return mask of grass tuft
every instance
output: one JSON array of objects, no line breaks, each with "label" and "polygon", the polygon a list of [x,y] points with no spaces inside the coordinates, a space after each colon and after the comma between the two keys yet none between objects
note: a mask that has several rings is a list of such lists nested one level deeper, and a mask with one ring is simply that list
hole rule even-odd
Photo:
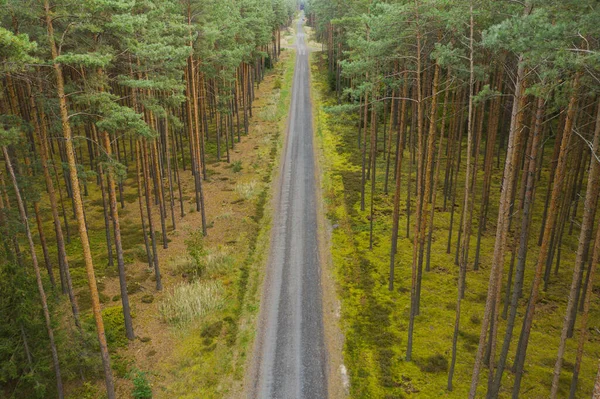
[{"label": "grass tuft", "polygon": [[185,283],[178,286],[171,292],[167,294],[159,306],[159,310],[162,320],[177,327],[185,326],[205,316],[213,311],[221,309],[224,306],[223,289],[221,282],[215,282],[195,281],[191,283]]},{"label": "grass tuft", "polygon": [[240,195],[240,197],[246,200],[250,200],[256,196],[259,192],[259,186],[257,181],[253,180],[246,183],[237,183],[235,188],[236,192]]}]

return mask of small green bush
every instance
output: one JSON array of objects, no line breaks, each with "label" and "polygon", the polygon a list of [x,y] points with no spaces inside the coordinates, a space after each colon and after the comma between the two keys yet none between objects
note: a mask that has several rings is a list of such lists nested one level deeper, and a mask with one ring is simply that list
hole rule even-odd
[{"label": "small green bush", "polygon": [[203,274],[203,270],[202,265],[203,265],[202,258],[206,255],[206,251],[204,247],[204,244],[202,232],[200,230],[193,232],[190,236],[185,242],[189,256],[198,267],[198,269],[195,274],[199,276]]},{"label": "small green bush", "polygon": [[111,366],[118,378],[125,378],[128,373],[129,366],[131,362],[125,358],[117,354],[111,354]]},{"label": "small green bush", "polygon": [[96,385],[86,381],[83,385],[74,390],[68,397],[70,399],[93,399],[98,398],[100,394],[99,390]]},{"label": "small green bush", "polygon": [[133,382],[134,388],[132,392],[133,399],[148,399],[152,398],[152,390],[149,382],[147,377],[147,373],[137,370],[133,376]]},{"label": "small green bush", "polygon": [[232,162],[232,170],[234,173],[238,173],[243,169],[242,164],[243,163],[239,160]]},{"label": "small green bush", "polygon": [[442,372],[448,372],[448,360],[444,356],[440,354],[436,354],[428,357],[422,361],[418,362],[418,366],[422,371],[431,373]]}]

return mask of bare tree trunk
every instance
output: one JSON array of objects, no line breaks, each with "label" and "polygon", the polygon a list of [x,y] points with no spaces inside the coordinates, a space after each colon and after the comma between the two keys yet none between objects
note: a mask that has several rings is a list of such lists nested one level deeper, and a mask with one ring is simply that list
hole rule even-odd
[{"label": "bare tree trunk", "polygon": [[475,80],[474,69],[474,50],[473,46],[474,34],[473,3],[471,0],[469,9],[470,17],[469,55],[470,69],[468,109],[467,134],[467,153],[465,183],[465,191],[463,205],[463,209],[465,237],[463,244],[463,251],[459,267],[458,287],[454,329],[452,347],[452,358],[449,372],[447,389],[452,392],[453,386],[453,377],[457,354],[457,343],[459,331],[461,312],[461,303],[463,298],[464,286],[466,281],[467,253],[468,243],[470,228],[470,221],[467,221],[466,214],[470,207],[470,203],[472,199],[470,196],[472,179],[471,176],[471,162],[473,134],[473,101]]},{"label": "bare tree trunk", "polygon": [[405,79],[403,87],[403,97],[400,114],[400,122],[398,132],[398,145],[396,163],[396,182],[394,198],[393,223],[392,230],[392,236],[390,258],[390,267],[389,290],[392,291],[394,286],[394,279],[395,257],[397,251],[398,237],[399,219],[401,176],[402,163],[403,157],[406,117],[406,108],[407,102],[406,97],[408,93],[408,85],[405,72],[404,77]]},{"label": "bare tree trunk", "polygon": [[[53,62],[56,77],[58,98],[67,159],[68,163],[76,215],[84,260],[87,274],[93,313],[99,342],[103,365],[108,399],[116,399],[112,373],[101,311],[99,298],[94,269],[85,221],[85,217],[81,198],[71,130],[64,87],[64,81],[61,64]],[[45,16],[50,47],[53,61],[58,55],[54,37],[54,32],[49,0],[44,0]]]},{"label": "bare tree trunk", "polygon": [[38,291],[41,299],[43,312],[51,349],[53,365],[55,372],[58,396],[60,399],[64,398],[63,388],[59,361],[49,312],[47,304],[47,300],[43,285],[34,244],[23,202],[18,186],[16,177],[6,146],[2,146],[2,149],[6,165],[12,181],[19,210],[20,218],[25,230],[29,245],[30,253],[36,277]]},{"label": "bare tree trunk", "polygon": [[[598,183],[600,166],[597,160],[594,156],[598,153],[598,148],[600,140],[600,104],[599,102],[597,113],[593,144],[592,154],[590,161],[590,171],[588,175],[588,180],[585,201],[583,219],[578,244],[579,242],[568,300],[564,323],[561,332],[557,357],[553,374],[551,393],[550,398],[555,399],[558,393],[560,373],[562,368],[563,359],[566,345],[567,333],[569,328],[570,322],[577,305],[576,294],[578,286],[578,282],[584,262],[586,243],[588,243],[592,234],[595,209],[593,205],[598,195]],[[592,268],[597,261],[592,260]]]},{"label": "bare tree trunk", "polygon": [[518,398],[529,338],[538,297],[543,268],[547,259],[549,251],[549,243],[557,216],[566,166],[568,146],[573,129],[573,122],[575,117],[577,105],[580,74],[578,73],[575,78],[573,85],[573,93],[570,100],[556,169],[555,182],[552,191],[552,195],[542,243],[536,264],[535,275],[526,314],[524,319],[522,331],[515,362],[515,383],[513,389],[513,399]]},{"label": "bare tree trunk", "polygon": [[[407,361],[412,361],[413,337],[415,316],[417,315],[417,290],[418,284],[417,280],[418,276],[418,258],[423,201],[422,190],[422,178],[423,168],[419,165],[417,171],[417,180],[416,184],[417,188],[416,221],[414,229],[412,260],[411,283],[411,300],[406,358]],[[422,138],[424,133],[423,120],[423,115],[424,109],[421,76],[422,69],[421,48],[421,37],[419,17],[419,1],[415,0],[416,27],[417,51],[416,79],[417,109],[417,132],[416,139],[418,140],[417,159],[419,160],[423,157],[424,151]]]},{"label": "bare tree trunk", "polygon": [[[526,188],[523,206],[523,211],[515,280],[510,303],[510,313],[508,318],[504,340],[497,366],[491,387],[488,391],[488,399],[496,398],[500,389],[502,376],[505,368],[506,363],[516,319],[518,307],[518,301],[521,296],[523,284],[525,264],[525,260],[528,247],[529,234],[531,223],[531,210],[533,205],[538,154],[541,149],[541,138],[542,140],[541,128],[544,105],[544,100],[540,97],[537,102],[536,118],[533,133],[532,144],[527,173],[527,177],[525,182]],[[494,368],[490,368],[491,374]],[[492,373],[489,378],[492,379]]]},{"label": "bare tree trunk", "polygon": [[[521,132],[521,123],[523,111],[521,107],[524,101],[524,86],[525,68],[522,55],[518,60],[518,65],[515,84],[515,90],[507,152],[504,173],[504,180],[501,190],[499,213],[493,259],[489,280],[489,285],[484,316],[482,323],[479,343],[474,366],[469,394],[469,399],[475,399],[486,344],[486,340],[493,310],[498,292],[498,282],[502,275],[504,260],[505,245],[508,225],[508,213],[513,186],[511,179],[514,174],[513,171],[516,154],[515,144]],[[532,7],[531,2],[526,2],[524,14],[530,14]]]},{"label": "bare tree trunk", "polygon": [[[580,336],[578,346],[572,379],[570,390],[569,399],[574,399],[576,394],[578,380],[583,354],[584,345],[588,339],[588,329],[587,325],[592,296],[592,289],[597,265],[600,261],[600,227],[597,230],[596,236],[590,269],[590,281],[588,285],[584,303],[584,309],[581,318]],[[595,386],[594,393],[595,398],[597,394]],[[568,298],[571,299],[571,294]],[[597,160],[591,162],[598,162]],[[563,325],[563,331],[565,329]]]},{"label": "bare tree trunk", "polygon": [[[113,227],[115,239],[115,246],[117,257],[117,263],[119,278],[121,299],[123,311],[126,335],[129,340],[133,340],[135,337],[133,329],[133,325],[130,308],[128,295],[123,252],[120,225],[120,221],[117,204],[114,175],[113,171],[109,168],[107,172],[107,178],[110,209],[113,221]],[[104,148],[109,159],[112,155],[112,151],[110,139],[107,132],[101,132]]]}]

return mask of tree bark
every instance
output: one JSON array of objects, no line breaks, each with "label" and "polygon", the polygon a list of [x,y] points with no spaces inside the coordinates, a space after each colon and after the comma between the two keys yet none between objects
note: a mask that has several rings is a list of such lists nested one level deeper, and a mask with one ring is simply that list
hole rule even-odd
[{"label": "tree bark", "polygon": [[[577,305],[576,294],[579,280],[585,259],[584,260],[587,244],[592,234],[595,210],[594,201],[595,203],[598,195],[598,184],[600,176],[600,166],[598,160],[594,157],[598,152],[598,147],[600,143],[600,104],[599,102],[597,113],[592,152],[590,159],[590,167],[589,171],[582,224],[578,244],[578,248],[573,272],[573,276],[569,293],[566,312],[560,338],[558,352],[553,374],[550,398],[555,399],[558,393],[559,379],[566,345],[567,335],[571,319],[575,310]],[[596,260],[592,260],[592,267],[595,267]]]},{"label": "tree bark", "polygon": [[58,396],[60,399],[64,398],[62,380],[57,350],[54,338],[54,335],[51,323],[50,315],[47,304],[47,299],[43,285],[34,244],[23,201],[18,186],[16,176],[6,146],[2,146],[2,149],[6,165],[12,181],[19,210],[20,218],[25,230],[28,241],[33,266],[36,277],[37,286],[41,301],[47,331],[49,339],[52,356],[52,360],[55,374]]},{"label": "tree bark", "polygon": [[[85,217],[81,198],[71,129],[69,121],[68,109],[64,89],[64,80],[61,65],[54,61],[53,66],[55,72],[57,84],[57,92],[59,100],[59,106],[66,151],[76,215],[84,260],[87,274],[92,306],[103,365],[108,399],[116,399],[112,373],[101,311],[99,298],[94,269],[85,221]],[[54,32],[49,0],[44,0],[45,16],[50,47],[53,61],[58,55],[54,37]]]},{"label": "tree bark", "polygon": [[515,383],[513,387],[513,398],[517,399],[519,394],[520,385],[522,378],[525,359],[528,343],[539,292],[543,268],[547,259],[549,251],[549,244],[559,209],[560,196],[562,190],[566,166],[568,146],[573,129],[573,124],[576,113],[580,76],[579,72],[575,77],[572,89],[573,91],[568,107],[566,120],[557,163],[554,186],[553,186],[549,209],[542,242],[535,269],[535,275],[526,314],[524,319],[522,331],[515,362]]}]

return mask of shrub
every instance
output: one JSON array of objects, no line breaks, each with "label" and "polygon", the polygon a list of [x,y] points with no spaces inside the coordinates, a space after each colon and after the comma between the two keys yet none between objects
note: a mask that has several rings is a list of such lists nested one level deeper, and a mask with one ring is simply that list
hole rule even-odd
[{"label": "shrub", "polygon": [[117,354],[111,354],[111,366],[118,378],[123,378],[127,376],[129,366],[131,362],[127,359]]},{"label": "shrub", "polygon": [[195,276],[196,272],[196,265],[194,259],[188,255],[184,255],[179,257],[173,258],[169,260],[169,268],[176,272],[178,274],[191,274]]},{"label": "shrub", "polygon": [[167,294],[159,306],[159,311],[164,321],[177,326],[184,326],[195,320],[200,318],[215,310],[222,308],[224,304],[223,293],[223,288],[221,282],[207,281],[196,281],[191,283],[185,283],[178,286],[171,292]]},{"label": "shrub", "polygon": [[75,389],[68,397],[70,399],[92,399],[97,398],[101,395],[97,386],[91,383],[86,381],[83,385]]},{"label": "shrub", "polygon": [[146,249],[144,245],[138,245],[132,249],[131,253],[134,258],[135,259],[141,262],[148,262],[148,255],[146,251]]},{"label": "shrub", "polygon": [[147,378],[147,373],[137,370],[133,376],[133,382],[134,388],[132,392],[133,398],[138,399],[148,399],[152,398],[152,390],[149,382]]},{"label": "shrub", "polygon": [[232,170],[234,173],[238,173],[243,169],[242,166],[242,162],[239,160],[232,162]]},{"label": "shrub", "polygon": [[179,274],[187,275],[195,279],[208,275],[211,276],[224,274],[231,270],[234,264],[234,260],[227,248],[219,247],[218,249],[207,251],[203,249],[195,254],[196,256],[187,255],[170,260],[170,267]]},{"label": "shrub", "polygon": [[440,354],[436,354],[428,357],[423,361],[418,364],[419,368],[423,371],[432,373],[439,372],[446,372],[448,369],[448,361],[445,357]]},{"label": "shrub", "polygon": [[202,258],[206,255],[206,251],[204,247],[204,244],[202,232],[199,230],[194,232],[193,232],[185,242],[189,256],[193,261],[198,268],[195,274],[198,276],[202,275],[203,271],[202,266]]}]

